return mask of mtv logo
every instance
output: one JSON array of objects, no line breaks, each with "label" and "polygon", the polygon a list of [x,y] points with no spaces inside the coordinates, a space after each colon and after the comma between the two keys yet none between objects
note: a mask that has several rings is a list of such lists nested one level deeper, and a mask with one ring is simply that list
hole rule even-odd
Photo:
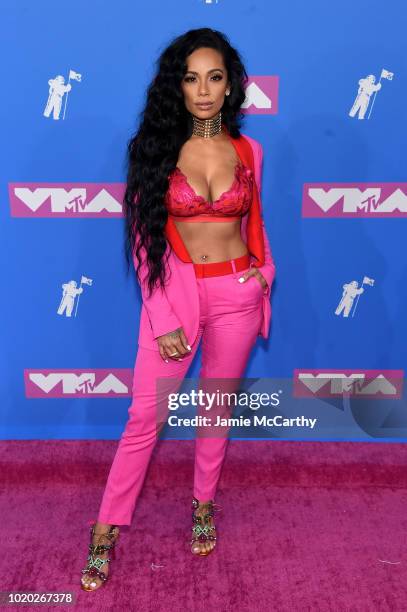
[{"label": "mtv logo", "polygon": [[376,218],[395,217],[407,217],[407,183],[388,183],[303,183],[302,212],[302,217],[327,218],[340,217],[344,218],[357,217]]},{"label": "mtv logo", "polygon": [[379,398],[394,399],[399,399],[403,398],[404,370],[343,369],[295,369],[293,375],[294,386],[293,391],[293,397],[354,397],[375,399]]},{"label": "mtv logo", "polygon": [[67,217],[94,218],[103,217],[110,218],[123,216],[123,209],[122,204],[125,187],[124,183],[9,183],[9,196],[11,216],[16,217],[54,217]]},{"label": "mtv logo", "polygon": [[115,368],[107,369],[103,368],[81,369],[54,369],[50,370],[40,369],[28,369],[24,369],[25,394],[26,398],[82,398],[131,397],[133,385],[133,370],[129,368]]},{"label": "mtv logo", "polygon": [[245,92],[247,97],[241,107],[242,112],[248,114],[278,114],[278,98],[279,76],[251,76],[248,80]]}]

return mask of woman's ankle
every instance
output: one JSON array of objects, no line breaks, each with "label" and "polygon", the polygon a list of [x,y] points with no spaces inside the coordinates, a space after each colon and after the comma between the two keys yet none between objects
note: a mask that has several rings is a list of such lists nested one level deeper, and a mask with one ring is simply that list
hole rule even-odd
[{"label": "woman's ankle", "polygon": [[112,526],[112,524],[96,521],[95,526],[95,530],[108,531]]}]

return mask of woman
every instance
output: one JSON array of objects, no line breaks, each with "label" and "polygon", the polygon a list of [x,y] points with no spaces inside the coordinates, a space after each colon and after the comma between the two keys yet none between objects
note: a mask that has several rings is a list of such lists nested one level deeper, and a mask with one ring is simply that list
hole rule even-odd
[{"label": "woman", "polygon": [[[252,348],[259,334],[267,337],[270,315],[269,297],[275,269],[261,214],[259,193],[262,150],[260,144],[239,132],[238,124],[247,76],[237,51],[232,48],[224,35],[207,27],[190,31],[176,38],[160,57],[158,72],[149,89],[141,126],[129,143],[129,165],[125,203],[127,236],[142,293],[139,343],[133,381],[133,397],[128,420],[112,464],[97,521],[92,526],[87,566],[82,571],[81,585],[86,590],[96,590],[107,580],[109,561],[119,534],[119,525],[129,525],[159,430],[167,417],[166,393],[156,395],[156,379],[164,378],[175,391],[187,373],[202,337],[202,360],[201,379],[215,378],[235,379],[242,376]],[[214,498],[226,449],[227,435],[212,437],[203,433],[196,441],[191,552],[205,556],[213,550],[216,540]]]}]

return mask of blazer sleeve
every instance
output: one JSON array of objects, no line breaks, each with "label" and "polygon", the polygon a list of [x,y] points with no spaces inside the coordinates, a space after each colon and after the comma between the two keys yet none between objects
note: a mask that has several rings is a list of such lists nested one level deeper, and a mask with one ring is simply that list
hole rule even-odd
[{"label": "blazer sleeve", "polygon": [[[174,312],[166,293],[165,288],[159,287],[155,287],[150,297],[148,297],[148,288],[147,283],[148,273],[147,256],[145,248],[143,246],[140,252],[142,260],[141,266],[138,267],[138,261],[134,252],[133,255],[133,260],[136,271],[139,268],[141,280],[140,285],[143,303],[147,312],[153,334],[154,339],[181,327],[182,325],[180,321]],[[135,237],[138,245],[138,236]],[[165,263],[165,256],[163,260]]]},{"label": "blazer sleeve", "polygon": [[265,257],[265,261],[264,265],[257,268],[263,275],[269,286],[264,291],[264,295],[270,295],[271,289],[275,276],[275,266],[269,241],[263,218],[262,193],[262,175],[263,153],[263,148],[260,142],[256,141],[257,157],[258,162],[255,166],[258,170],[258,174],[255,178],[257,183],[259,194],[261,211],[262,213],[262,228],[264,241]]}]

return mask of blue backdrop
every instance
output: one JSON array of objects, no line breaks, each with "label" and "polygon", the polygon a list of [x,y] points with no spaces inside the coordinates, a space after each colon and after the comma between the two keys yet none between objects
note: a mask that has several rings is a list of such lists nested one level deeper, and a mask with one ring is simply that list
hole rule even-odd
[{"label": "blue backdrop", "polygon": [[[248,365],[247,376],[297,384],[297,395],[289,388],[280,413],[319,415],[321,426],[307,433],[297,428],[265,432],[265,437],[305,439],[407,440],[407,422],[405,397],[407,277],[405,246],[407,207],[405,157],[406,100],[405,8],[401,0],[378,3],[357,0],[343,3],[223,0],[208,2],[193,0],[135,2],[131,0],[72,2],[57,7],[51,0],[1,2],[1,47],[3,91],[0,102],[2,120],[1,209],[1,259],[3,264],[1,413],[2,439],[59,438],[118,438],[127,418],[141,303],[133,268],[127,277],[123,246],[123,221],[116,198],[125,177],[125,148],[144,103],[145,90],[154,73],[154,61],[173,37],[191,28],[207,26],[223,31],[240,51],[251,79],[243,132],[262,142],[264,153],[262,197],[265,221],[278,273],[272,293],[273,317],[269,341],[259,340]],[[344,400],[331,383],[343,374],[352,383],[350,396]],[[198,376],[199,354],[187,376]]]}]

